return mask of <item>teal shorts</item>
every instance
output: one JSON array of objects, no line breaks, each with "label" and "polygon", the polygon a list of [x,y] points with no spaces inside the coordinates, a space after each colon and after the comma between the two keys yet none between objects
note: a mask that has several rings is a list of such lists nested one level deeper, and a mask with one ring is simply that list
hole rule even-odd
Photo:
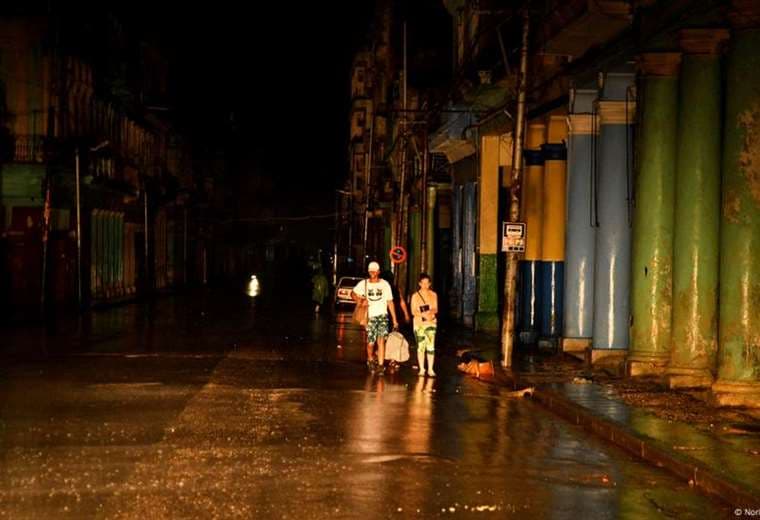
[{"label": "teal shorts", "polygon": [[384,316],[376,316],[368,318],[367,329],[367,339],[368,343],[375,343],[378,339],[387,337],[389,333],[389,325],[387,316],[383,315]]},{"label": "teal shorts", "polygon": [[424,351],[428,353],[434,353],[435,349],[435,338],[437,329],[436,325],[423,325],[421,326],[415,327],[414,331],[419,351]]}]

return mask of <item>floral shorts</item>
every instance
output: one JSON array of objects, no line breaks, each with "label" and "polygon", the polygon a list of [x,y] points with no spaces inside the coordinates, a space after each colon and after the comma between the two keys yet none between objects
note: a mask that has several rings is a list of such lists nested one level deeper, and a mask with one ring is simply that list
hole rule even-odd
[{"label": "floral shorts", "polygon": [[389,332],[389,325],[387,316],[375,316],[369,318],[366,329],[367,331],[367,339],[368,343],[375,343],[378,338],[384,338],[388,336]]},{"label": "floral shorts", "polygon": [[434,353],[435,349],[435,338],[437,329],[436,325],[423,325],[415,328],[414,330],[419,352],[423,350],[428,353]]}]

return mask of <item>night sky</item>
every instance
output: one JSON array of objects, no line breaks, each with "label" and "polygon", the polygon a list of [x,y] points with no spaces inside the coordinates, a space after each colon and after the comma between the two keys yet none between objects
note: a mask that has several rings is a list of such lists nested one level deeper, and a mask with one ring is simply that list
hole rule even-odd
[{"label": "night sky", "polygon": [[[136,23],[149,32],[172,54],[173,75],[178,109],[186,117],[191,114],[197,132],[211,131],[210,138],[218,135],[217,126],[234,113],[239,148],[250,152],[244,174],[270,176],[275,179],[276,199],[281,206],[294,201],[292,213],[299,214],[308,206],[313,211],[332,210],[333,191],[347,176],[347,154],[350,99],[350,69],[354,53],[368,41],[375,1],[369,0],[347,0],[331,2],[260,2],[243,5],[223,0],[215,3],[212,11],[207,4],[185,5],[180,13],[171,7],[158,8],[145,1],[143,5],[151,15],[149,21],[139,15],[142,10],[132,3],[126,9]],[[396,10],[409,20],[411,81],[441,82],[441,70],[449,73],[450,49],[445,41],[450,35],[450,21],[441,0],[400,0]],[[431,57],[429,49],[437,46],[438,60]]]},{"label": "night sky", "polygon": [[324,199],[326,208],[332,209],[332,191],[345,175],[349,107],[350,67],[353,55],[366,39],[374,2],[351,0],[340,2],[260,2],[245,4],[223,0],[215,2],[213,11],[208,4],[184,5],[181,12],[169,7],[150,8],[151,17],[147,21],[134,12],[142,10],[134,3],[124,9],[142,29],[157,39],[172,57],[172,75],[177,109],[181,118],[192,123],[193,130],[204,138],[218,138],[222,126],[234,115],[238,149],[247,152],[243,174],[274,177],[277,199],[281,202],[291,199]]}]

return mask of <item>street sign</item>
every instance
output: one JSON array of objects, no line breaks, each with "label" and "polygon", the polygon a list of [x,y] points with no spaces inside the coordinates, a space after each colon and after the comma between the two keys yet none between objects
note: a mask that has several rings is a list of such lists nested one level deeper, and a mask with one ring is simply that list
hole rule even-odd
[{"label": "street sign", "polygon": [[525,252],[525,239],[526,227],[525,223],[519,222],[503,222],[502,233],[502,252],[513,253]]},{"label": "street sign", "polygon": [[399,264],[404,262],[407,257],[407,253],[405,249],[401,246],[395,246],[389,251],[391,262],[395,264]]}]

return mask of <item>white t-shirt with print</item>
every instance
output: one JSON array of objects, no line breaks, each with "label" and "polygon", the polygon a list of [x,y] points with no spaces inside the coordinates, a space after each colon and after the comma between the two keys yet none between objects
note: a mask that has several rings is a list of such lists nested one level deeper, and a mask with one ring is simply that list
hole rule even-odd
[{"label": "white t-shirt with print", "polygon": [[385,280],[381,279],[375,283],[371,282],[367,279],[361,281],[354,287],[353,291],[358,295],[364,297],[366,288],[368,303],[368,318],[387,315],[388,311],[387,302],[393,300],[392,290],[390,284]]}]

